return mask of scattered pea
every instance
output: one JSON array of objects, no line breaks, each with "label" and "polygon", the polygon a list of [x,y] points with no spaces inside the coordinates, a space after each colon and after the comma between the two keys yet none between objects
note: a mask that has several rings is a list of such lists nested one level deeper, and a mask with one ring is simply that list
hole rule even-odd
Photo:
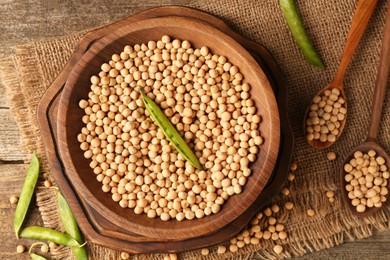
[{"label": "scattered pea", "polygon": [[16,195],[12,195],[10,198],[10,203],[14,205],[16,205],[18,202],[18,197]]},{"label": "scattered pea", "polygon": [[336,159],[336,153],[334,152],[328,152],[327,155],[327,159],[331,161]]},{"label": "scattered pea", "polygon": [[290,170],[292,171],[296,171],[298,167],[297,163],[293,162],[290,166]]},{"label": "scattered pea", "polygon": [[316,213],[315,212],[313,209],[309,209],[307,210],[307,214],[310,218],[311,217],[315,216]]},{"label": "scattered pea", "polygon": [[127,252],[121,252],[120,256],[122,260],[126,260],[129,259],[130,256],[129,255]]},{"label": "scattered pea", "polygon": [[284,196],[288,196],[290,193],[289,189],[287,188],[283,188],[281,192]]},{"label": "scattered pea", "polygon": [[294,205],[293,202],[287,202],[285,203],[285,207],[288,211],[289,210],[293,209]]},{"label": "scattered pea", "polygon": [[226,252],[226,247],[221,245],[219,247],[218,245],[217,252],[218,254],[222,254]]},{"label": "scattered pea", "polygon": [[208,255],[209,253],[209,249],[208,248],[204,248],[201,250],[201,254],[204,255]]},{"label": "scattered pea", "polygon": [[280,254],[283,252],[283,247],[280,245],[276,245],[273,247],[273,251],[277,254],[279,255]]},{"label": "scattered pea", "polygon": [[24,253],[26,248],[25,247],[24,245],[18,245],[16,249],[17,253],[22,254],[20,253]]},{"label": "scattered pea", "polygon": [[270,217],[272,215],[272,211],[271,208],[267,207],[269,208],[264,209],[264,211],[263,212],[265,216]]},{"label": "scattered pea", "polygon": [[283,240],[286,239],[287,239],[287,233],[285,231],[281,231],[280,233],[279,231],[279,238]]},{"label": "scattered pea", "polygon": [[56,243],[51,241],[50,243],[49,241],[49,247],[51,250],[55,250],[58,246]]},{"label": "scattered pea", "polygon": [[272,212],[276,213],[279,212],[280,209],[278,205],[277,204],[273,204],[271,207]]},{"label": "scattered pea", "polygon": [[48,245],[44,243],[44,244],[41,245],[40,251],[44,253],[46,253],[50,250],[49,249]]},{"label": "scattered pea", "polygon": [[295,179],[295,175],[291,173],[288,174],[288,179],[289,181],[293,181]]},{"label": "scattered pea", "polygon": [[52,185],[52,184],[49,180],[45,180],[47,181],[44,181],[44,185],[46,188],[50,188]]},{"label": "scattered pea", "polygon": [[229,250],[234,253],[235,252],[239,251],[238,250],[238,246],[234,244],[232,244],[229,246]]}]

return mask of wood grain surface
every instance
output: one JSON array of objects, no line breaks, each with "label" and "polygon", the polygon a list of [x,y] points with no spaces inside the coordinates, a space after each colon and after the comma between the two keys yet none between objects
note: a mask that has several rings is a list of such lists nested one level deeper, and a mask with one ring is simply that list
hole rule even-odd
[{"label": "wood grain surface", "polygon": [[[128,0],[119,0],[114,3],[110,1],[92,1],[84,0],[80,1],[72,0],[68,1],[52,0],[34,0],[30,1],[20,0],[4,0],[0,6],[0,57],[4,57],[14,52],[13,46],[31,41],[50,38],[76,32],[85,29],[101,26],[127,16],[135,12],[154,6],[172,4],[187,4],[189,0],[146,0],[142,1]],[[0,226],[0,240],[3,244],[0,253],[0,259],[26,259],[26,255],[19,256],[15,254],[17,245],[26,241],[17,241],[12,230],[12,220],[14,209],[9,202],[9,197],[20,192],[25,173],[26,165],[29,155],[18,149],[19,137],[19,131],[9,109],[9,104],[4,95],[4,86],[0,83],[0,131]],[[330,249],[306,255],[299,259],[356,259],[357,255],[361,259],[390,259],[390,231],[385,232],[376,232],[372,238],[345,243]],[[30,215],[30,222],[38,225],[42,224],[36,207]]]}]

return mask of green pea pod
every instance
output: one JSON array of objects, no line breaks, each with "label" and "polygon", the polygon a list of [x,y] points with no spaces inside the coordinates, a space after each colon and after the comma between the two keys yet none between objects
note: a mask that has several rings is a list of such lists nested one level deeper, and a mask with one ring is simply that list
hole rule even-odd
[{"label": "green pea pod", "polygon": [[39,161],[35,152],[34,152],[28,169],[17,206],[15,211],[14,220],[14,230],[17,238],[19,238],[19,232],[21,227],[23,223],[31,201],[32,196],[33,196],[36,183],[38,179],[40,166]]},{"label": "green pea pod", "polygon": [[298,12],[296,8],[295,1],[293,0],[280,0],[280,5],[283,12],[288,25],[292,34],[296,42],[307,61],[311,64],[315,66],[320,68],[324,68],[324,65],[319,56],[316,52],[312,44],[308,35],[305,30]]},{"label": "green pea pod", "polygon": [[[84,240],[82,236],[75,218],[67,202],[63,196],[58,190],[57,192],[58,204],[60,217],[63,225],[67,234],[68,234],[76,240],[79,244],[83,244]],[[75,246],[77,247],[72,247],[72,250],[74,254],[78,260],[87,259],[88,259],[87,251],[85,247],[81,247]]]},{"label": "green pea pod", "polygon": [[25,228],[20,232],[20,236],[25,238],[34,239],[44,240],[53,242],[66,246],[70,246],[81,247],[82,245],[78,243],[75,239],[70,236],[59,231],[44,227],[34,226],[29,227]]},{"label": "green pea pod", "polygon": [[141,95],[146,108],[149,112],[154,120],[162,130],[166,136],[183,157],[189,162],[196,168],[200,170],[204,170],[198,159],[187,144],[180,135],[170,121],[161,110],[157,104],[145,94],[143,90],[140,88]]},{"label": "green pea pod", "polygon": [[32,252],[33,248],[38,245],[46,245],[45,243],[41,242],[37,242],[35,243],[34,243],[30,246],[29,253],[32,259],[35,260],[46,260],[46,258],[36,254]]},{"label": "green pea pod", "polygon": [[46,260],[46,258],[42,256],[38,255],[34,253],[30,253],[31,259],[34,260]]}]

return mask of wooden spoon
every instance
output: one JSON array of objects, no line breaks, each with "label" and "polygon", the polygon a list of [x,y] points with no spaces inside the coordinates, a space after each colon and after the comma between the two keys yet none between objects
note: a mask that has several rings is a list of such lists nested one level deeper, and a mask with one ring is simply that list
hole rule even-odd
[{"label": "wooden spoon", "polygon": [[[346,101],[346,97],[344,92],[343,85],[343,81],[347,67],[351,60],[357,46],[364,32],[370,18],[374,10],[378,0],[359,0],[352,21],[351,27],[348,34],[340,63],[337,71],[335,76],[331,82],[325,87],[316,94],[318,96],[323,96],[323,94],[326,90],[330,90],[336,88],[340,90],[340,96]],[[318,139],[316,140],[307,140],[309,144],[315,148],[320,149],[328,147],[335,142],[322,142]],[[306,131],[306,122],[309,116],[311,103],[306,111],[303,124],[305,138],[307,134]],[[343,121],[342,120],[338,135],[337,134],[336,139],[340,136],[345,126],[346,120],[346,115]],[[344,103],[345,108],[347,108],[347,102]]]},{"label": "wooden spoon", "polygon": [[[358,212],[355,207],[351,204],[351,201],[348,197],[348,192],[345,188],[346,184],[347,184],[344,177],[346,173],[344,169],[344,165],[349,162],[354,156],[354,152],[359,151],[366,153],[370,150],[374,150],[378,156],[382,156],[385,160],[388,171],[390,168],[390,159],[388,155],[384,150],[377,142],[377,136],[385,94],[388,79],[390,63],[390,3],[387,12],[386,24],[384,30],[384,35],[382,48],[381,50],[377,76],[372,107],[370,122],[366,141],[358,146],[347,156],[345,161],[344,161],[340,176],[342,195],[345,203],[355,216],[364,217],[370,216],[380,209],[376,207],[370,208],[366,207],[366,211],[362,212]],[[387,188],[390,189],[390,179],[388,179]]]}]

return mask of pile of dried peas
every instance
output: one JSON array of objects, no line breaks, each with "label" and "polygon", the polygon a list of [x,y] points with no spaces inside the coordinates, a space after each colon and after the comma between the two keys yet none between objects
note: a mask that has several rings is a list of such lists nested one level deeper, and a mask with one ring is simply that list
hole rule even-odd
[{"label": "pile of dried peas", "polygon": [[[228,246],[222,245],[218,246],[217,253],[223,253],[228,250],[233,253],[238,251],[246,246],[259,244],[266,240],[271,240],[276,243],[285,242],[288,237],[287,232],[283,223],[287,220],[284,216],[282,219],[280,215],[287,211],[291,211],[294,207],[294,203],[290,201],[286,201],[283,208],[277,204],[273,204],[259,212],[252,218],[247,227],[242,230],[239,234],[230,239]],[[291,183],[294,179],[294,171],[296,171],[298,167],[296,163],[291,163],[290,170],[288,179]],[[275,244],[273,248],[274,253],[280,255],[284,250],[283,245]],[[210,249],[204,247],[201,251],[201,255],[207,255],[210,253]],[[288,186],[284,189],[288,190]]]},{"label": "pile of dried peas", "polygon": [[[146,44],[126,46],[121,54],[114,54],[109,62],[102,64],[100,74],[91,77],[91,89],[86,100],[81,100],[79,105],[86,112],[82,119],[85,124],[77,138],[86,158],[92,160],[90,166],[96,175],[96,179],[102,183],[102,191],[112,194],[112,199],[124,208],[132,208],[136,214],[146,213],[149,218],[159,217],[165,221],[172,219],[178,220],[200,218],[220,211],[221,207],[230,196],[241,193],[251,171],[248,165],[255,160],[263,140],[259,132],[260,116],[256,115],[256,109],[249,93],[250,89],[239,69],[228,61],[226,57],[211,53],[206,46],[195,50],[188,41],[172,40],[167,35],[158,41],[150,41]],[[143,103],[138,86],[142,87],[148,97],[158,104],[167,117],[195,153],[204,169],[199,170],[192,166],[169,142],[163,132],[151,118]]]},{"label": "pile of dried peas", "polygon": [[344,98],[340,96],[340,89],[334,88],[330,90],[325,90],[322,96],[318,96],[318,95],[313,98],[308,117],[306,121],[306,139],[309,141],[318,140],[321,142],[335,142],[337,137],[340,133],[340,129],[345,118],[347,110],[346,110]]},{"label": "pile of dried peas", "polygon": [[354,154],[354,158],[351,159],[350,162],[344,165],[344,169],[346,173],[344,177],[347,183],[345,188],[348,192],[348,196],[353,206],[356,207],[356,211],[361,212],[365,212],[367,208],[377,207],[381,207],[382,203],[386,201],[386,196],[388,192],[387,186],[390,175],[384,157],[378,156],[374,150],[370,150],[367,154],[357,150]]}]

